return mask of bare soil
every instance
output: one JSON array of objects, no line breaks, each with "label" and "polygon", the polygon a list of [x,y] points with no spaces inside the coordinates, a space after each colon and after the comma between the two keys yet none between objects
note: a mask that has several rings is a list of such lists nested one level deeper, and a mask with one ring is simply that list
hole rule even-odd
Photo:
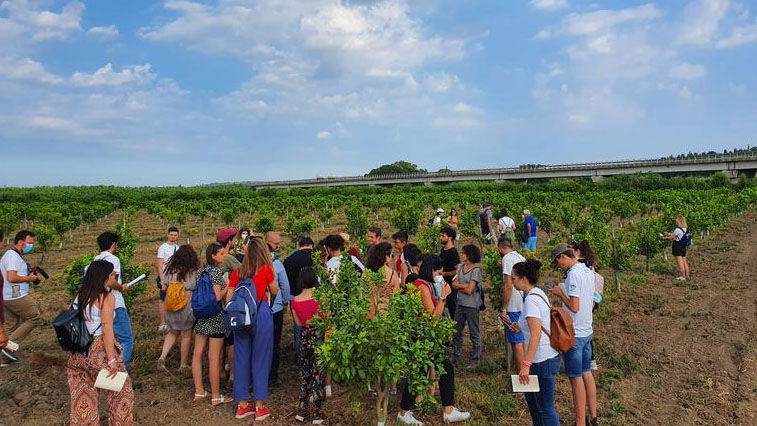
[{"label": "bare soil", "polygon": [[[757,380],[755,335],[757,322],[757,209],[750,210],[692,248],[690,258],[694,279],[683,284],[673,281],[674,274],[623,274],[621,292],[607,293],[606,304],[595,314],[600,412],[603,424],[726,425],[757,424]],[[39,303],[47,322],[22,343],[23,364],[0,370],[0,425],[67,425],[69,400],[64,367],[67,355],[58,348],[49,321],[70,301],[57,275],[38,289],[33,296]],[[131,374],[137,384],[135,418],[139,425],[228,425],[255,422],[233,420],[233,405],[217,408],[190,402],[193,392],[191,377],[177,374],[178,356],[176,348],[167,361],[171,372],[156,372],[155,365],[163,338],[156,328],[157,291],[153,285],[131,310],[136,342]],[[508,373],[503,370],[504,355],[502,334],[490,309],[483,314],[484,364],[475,372],[457,369],[457,406],[474,414],[469,424],[530,424],[523,397],[507,391]],[[294,363],[291,339],[291,318],[287,316],[282,344],[281,384],[273,389],[269,403],[274,415],[264,423],[275,425],[292,424],[299,385]],[[52,250],[46,255],[45,266],[52,275],[60,274],[68,262],[86,252],[96,252],[94,241],[99,232],[113,228],[123,215],[118,211],[99,223],[73,231],[61,250]],[[326,403],[329,424],[371,424],[374,403],[363,390],[336,386],[336,395]],[[136,217],[135,230],[140,239],[134,261],[151,265],[167,224],[141,211]],[[572,424],[570,388],[565,377],[560,375],[557,394],[558,411],[564,424]],[[201,224],[192,222],[190,240],[198,249],[220,224],[206,223],[206,235],[202,235]],[[441,424],[437,406],[421,410],[419,417],[427,424]],[[395,413],[398,402],[394,397],[391,413]],[[659,267],[670,270],[670,259]],[[606,274],[608,286],[612,286],[611,273]],[[40,261],[40,254],[32,256],[32,262]]]}]

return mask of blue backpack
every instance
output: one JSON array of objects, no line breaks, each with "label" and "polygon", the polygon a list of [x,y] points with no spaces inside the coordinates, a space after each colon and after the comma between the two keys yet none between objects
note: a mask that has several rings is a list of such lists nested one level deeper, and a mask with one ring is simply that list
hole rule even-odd
[{"label": "blue backpack", "polygon": [[202,274],[196,285],[195,291],[193,293],[191,303],[193,314],[196,319],[205,319],[213,317],[221,311],[221,307],[216,298],[211,277],[207,271],[202,273]]},{"label": "blue backpack", "polygon": [[683,230],[685,229],[679,227],[677,228],[684,232],[684,235],[680,238],[679,243],[686,247],[691,246],[692,242],[692,234],[687,230]]},{"label": "blue backpack", "polygon": [[228,330],[233,331],[243,331],[249,333],[255,333],[257,314],[257,298],[256,289],[251,279],[248,278],[241,281],[234,290],[231,298],[226,307],[225,325]]}]

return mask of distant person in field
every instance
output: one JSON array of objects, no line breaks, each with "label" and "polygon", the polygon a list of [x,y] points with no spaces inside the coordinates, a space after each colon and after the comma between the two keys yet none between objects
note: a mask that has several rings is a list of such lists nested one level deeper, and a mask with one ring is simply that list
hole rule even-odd
[{"label": "distant person in field", "polygon": [[[245,258],[240,268],[233,271],[228,286],[233,289],[242,281],[251,280],[250,284],[254,286],[257,298],[257,313],[254,335],[246,331],[234,331],[234,372],[233,395],[238,404],[236,415],[237,420],[253,415],[257,421],[264,420],[270,416],[271,412],[265,405],[268,395],[274,346],[274,333],[273,314],[271,308],[271,299],[275,299],[280,291],[272,261],[272,256],[263,238],[258,236],[252,236],[248,242]],[[228,294],[227,303],[231,298],[232,292]],[[254,406],[250,404],[250,399],[255,401]]]},{"label": "distant person in field", "polygon": [[[515,288],[513,283],[512,270],[514,265],[527,260],[515,250],[513,241],[503,234],[498,238],[498,249],[499,253],[502,257],[502,277],[503,281],[502,310],[513,323],[517,323],[521,316],[523,305],[523,293]],[[523,334],[512,330],[506,326],[505,331],[507,340],[513,347],[513,359],[516,366],[519,367],[524,355],[524,345],[525,339]]]},{"label": "distant person in field", "polygon": [[115,283],[110,283],[110,290],[115,298],[115,313],[113,327],[116,338],[123,347],[123,357],[126,370],[129,372],[134,342],[131,321],[122,293],[128,289],[122,284],[121,265],[119,258],[115,255],[118,251],[119,235],[113,232],[104,232],[98,236],[97,243],[101,251],[94,259],[95,261],[100,260],[105,260],[113,264],[117,279]]},{"label": "distant person in field", "polygon": [[530,210],[526,209],[527,210],[523,210],[523,216],[524,222],[522,231],[524,244],[523,245],[523,250],[532,251],[536,251],[537,247],[537,239],[538,223],[534,217],[531,214]]},{"label": "distant person in field", "polygon": [[[572,248],[564,243],[559,243],[552,251],[550,257],[559,268],[568,272],[565,282],[566,294],[560,286],[555,286],[550,292],[555,295],[563,302],[566,312],[572,317],[575,334],[575,342],[573,347],[563,355],[566,374],[570,380],[573,396],[576,424],[581,425],[589,423],[593,425],[597,424],[597,398],[596,383],[591,370],[593,326],[593,320],[592,311],[594,302],[595,284],[594,272],[578,261]],[[586,414],[586,408],[588,404],[589,417]]]},{"label": "distant person in field", "polygon": [[[31,296],[30,289],[30,283],[34,283],[38,278],[24,258],[28,254],[33,251],[35,234],[27,230],[22,230],[15,235],[12,247],[5,252],[0,261],[0,271],[4,282],[3,293],[4,313],[8,322],[7,337],[11,342],[20,343],[32,330],[40,324],[42,320],[38,305]],[[4,348],[0,354],[0,366],[5,366],[19,362],[18,356]]]},{"label": "distant person in field", "polygon": [[456,333],[453,342],[453,358],[456,362],[461,359],[462,351],[463,332],[467,323],[472,346],[470,363],[466,368],[470,370],[478,368],[481,361],[482,348],[480,330],[480,312],[484,302],[483,283],[483,275],[481,270],[477,265],[481,260],[481,251],[476,245],[470,244],[462,247],[461,263],[458,268],[456,276],[451,287],[457,290],[457,306],[455,310]]},{"label": "distant person in field", "polygon": [[168,332],[165,336],[162,351],[157,363],[158,369],[166,371],[166,358],[176,342],[180,337],[180,365],[178,371],[182,373],[190,370],[189,359],[192,337],[192,328],[195,322],[191,304],[192,291],[196,288],[196,273],[200,268],[200,263],[196,252],[192,245],[181,245],[171,258],[166,267],[165,273],[166,281],[163,285],[163,291],[167,292],[166,308],[166,323],[168,327]]},{"label": "distant person in field", "polygon": [[[451,293],[451,288],[442,278],[442,260],[434,254],[428,254],[419,259],[413,254],[413,273],[419,277],[411,283],[420,296],[424,310],[430,314],[433,319],[437,320],[442,317],[446,303]],[[445,353],[442,360],[445,372],[437,377],[443,410],[442,420],[446,423],[462,422],[470,418],[470,413],[460,411],[454,406],[455,398],[455,378],[454,367]],[[413,410],[416,403],[416,398],[405,383],[401,395],[400,410],[397,415],[397,423],[409,425],[423,425],[414,415]],[[437,294],[434,283],[440,283],[440,290]]]},{"label": "distant person in field", "polygon": [[[9,340],[5,332],[4,325],[5,321],[4,312],[4,300],[3,296],[4,284],[4,279],[1,273],[0,275],[0,349],[4,349],[6,346]],[[0,231],[0,251],[5,250],[4,232],[1,228]]]},{"label": "distant person in field", "polygon": [[383,285],[374,296],[374,300],[371,309],[372,314],[384,311],[388,305],[389,301],[393,292],[399,290],[401,283],[400,277],[392,266],[392,246],[387,242],[382,242],[374,247],[366,261],[366,267],[373,272],[382,272],[384,276],[384,281]]},{"label": "distant person in field", "polygon": [[460,236],[459,225],[459,219],[457,210],[453,208],[450,212],[449,216],[447,220],[448,226],[455,230],[456,234],[456,236],[455,241],[459,240]]},{"label": "distant person in field", "polygon": [[[453,227],[445,227],[440,230],[439,237],[439,241],[442,246],[439,255],[442,260],[443,269],[442,274],[443,279],[448,285],[452,286],[454,277],[460,264],[460,257],[455,244],[457,237],[457,233]],[[457,289],[451,288],[451,295],[446,304],[450,317],[454,320],[457,304]]]},{"label": "distant person in field", "polygon": [[445,212],[443,208],[437,208],[435,212],[435,214],[430,221],[431,226],[432,225],[441,225],[443,216]]},{"label": "distant person in field", "polygon": [[370,227],[367,232],[366,237],[366,242],[367,244],[365,252],[366,254],[366,259],[369,255],[370,249],[377,244],[383,241],[381,228],[377,227]]},{"label": "distant person in field", "polygon": [[392,235],[393,246],[395,250],[395,269],[400,276],[401,281],[404,281],[409,273],[409,269],[405,259],[404,250],[408,242],[408,234],[403,231],[398,231]]},{"label": "distant person in field", "polygon": [[524,393],[533,426],[560,426],[559,416],[555,407],[555,398],[556,378],[561,366],[559,353],[551,345],[549,337],[551,330],[551,320],[549,299],[542,289],[537,287],[540,273],[541,263],[535,260],[530,259],[512,265],[511,272],[511,281],[517,291],[524,294],[522,311],[517,323],[512,327],[513,331],[524,336],[525,351],[521,360],[517,365],[519,372],[519,380],[521,384],[529,384],[529,375],[536,375],[538,380],[539,392],[532,392]]},{"label": "distant person in field", "polygon": [[500,234],[505,236],[511,241],[515,241],[515,231],[517,230],[517,226],[514,220],[510,217],[506,208],[502,209],[502,217],[498,221],[498,230]]},{"label": "distant person in field", "polygon": [[165,300],[166,294],[162,289],[162,283],[165,278],[165,268],[168,263],[179,247],[178,243],[179,233],[179,229],[172,226],[167,229],[167,241],[158,248],[156,266],[156,281],[160,297],[158,313],[159,317],[159,331],[167,331],[167,326],[165,320]]},{"label": "distant person in field", "polygon": [[288,308],[291,297],[290,282],[287,275],[285,266],[281,261],[278,251],[281,246],[282,240],[280,233],[273,231],[266,233],[265,240],[271,255],[272,263],[279,288],[279,292],[275,296],[271,305],[273,316],[274,335],[273,352],[269,382],[271,386],[277,385],[279,381],[278,375],[280,360],[280,343],[283,329],[284,315],[284,311]]},{"label": "distant person in field", "polygon": [[[109,377],[114,377],[117,373],[126,371],[120,343],[116,340],[114,332],[114,322],[116,299],[110,288],[117,286],[117,277],[112,263],[106,260],[96,260],[90,264],[86,271],[73,305],[81,308],[80,314],[85,320],[87,329],[94,337],[88,353],[71,353],[66,364],[66,373],[70,396],[70,407],[69,424],[74,425],[96,425],[100,423],[100,414],[98,408],[98,389],[94,387],[95,380],[101,370],[107,370]],[[107,415],[109,424],[129,426],[134,424],[133,415],[134,397],[131,378],[128,376],[120,392],[104,391],[104,395],[108,405]]]},{"label": "distant person in field", "polygon": [[325,401],[325,395],[321,373],[318,367],[316,349],[323,340],[323,333],[310,322],[316,315],[320,315],[320,306],[313,296],[313,290],[319,286],[319,279],[313,267],[305,267],[299,273],[297,286],[301,291],[291,302],[294,324],[302,329],[302,335],[298,343],[298,350],[301,360],[299,364],[300,380],[299,405],[294,418],[302,423],[308,415],[311,398],[313,403],[313,409],[312,424],[322,424],[324,419],[322,408]]},{"label": "distant person in field", "polygon": [[[299,281],[299,275],[304,268],[313,267],[313,260],[314,242],[310,236],[305,235],[298,238],[298,249],[287,257],[283,263],[286,271],[287,277],[291,287],[290,290],[292,298],[300,294],[301,289],[298,285]],[[300,325],[293,324],[293,331],[296,360],[299,366],[300,358],[299,348],[300,344],[300,339],[303,329]]]},{"label": "distant person in field", "polygon": [[481,233],[485,243],[487,245],[492,243],[494,239],[494,232],[493,221],[494,223],[493,204],[490,202],[486,202],[488,203],[483,204],[478,214]]},{"label": "distant person in field", "polygon": [[224,248],[227,254],[227,255],[220,267],[224,274],[228,274],[232,271],[240,267],[241,263],[232,253],[234,249],[238,230],[235,228],[221,228],[216,235],[216,242],[220,243]]},{"label": "distant person in field", "polygon": [[[598,308],[603,296],[604,278],[596,272],[597,257],[587,240],[580,241],[573,241],[570,245],[573,249],[578,261],[594,272],[595,283],[594,302],[592,310],[594,311]],[[598,369],[595,355],[596,355],[595,349],[597,342],[596,335],[592,339],[592,351],[591,370],[594,371]]]},{"label": "distant person in field", "polygon": [[[338,234],[334,234],[327,236],[324,240],[325,248],[328,253],[329,258],[326,265],[328,271],[334,284],[337,282],[340,269],[344,265],[341,265],[342,259],[342,253],[345,248],[345,243],[343,238]],[[353,255],[350,255],[352,266],[362,274],[365,269],[365,267],[359,259]]]},{"label": "distant person in field", "polygon": [[[193,327],[195,336],[192,366],[192,372],[195,389],[194,402],[201,402],[210,396],[212,407],[231,402],[231,398],[221,395],[220,380],[223,361],[222,356],[225,342],[228,332],[224,323],[226,313],[221,309],[217,314],[209,318],[197,318]],[[196,281],[200,282],[206,273],[211,280],[213,291],[219,305],[223,306],[228,288],[221,266],[227,258],[227,249],[223,244],[216,242],[208,245],[205,251],[205,267],[199,270],[196,275]],[[203,382],[203,360],[206,347],[208,354],[209,381],[211,390],[210,395],[205,389]]]},{"label": "distant person in field", "polygon": [[343,232],[338,234],[344,239],[345,245],[345,250],[352,256],[363,262],[363,259],[359,249],[350,243],[351,239],[349,234]]},{"label": "distant person in field", "polygon": [[675,280],[684,281],[690,277],[690,268],[686,256],[687,252],[687,248],[691,241],[691,234],[689,233],[686,219],[682,216],[677,216],[675,220],[676,227],[673,232],[664,234],[664,238],[672,241],[672,253],[677,263],[679,270],[679,275]]},{"label": "distant person in field", "polygon": [[234,250],[233,254],[239,262],[243,261],[245,250],[245,246],[249,238],[252,234],[251,228],[245,227],[239,230],[235,243]]}]

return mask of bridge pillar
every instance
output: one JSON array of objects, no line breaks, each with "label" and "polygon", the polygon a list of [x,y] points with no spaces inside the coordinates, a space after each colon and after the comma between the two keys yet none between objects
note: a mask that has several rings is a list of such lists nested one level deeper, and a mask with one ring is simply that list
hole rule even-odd
[{"label": "bridge pillar", "polygon": [[736,183],[738,180],[738,171],[736,170],[723,170],[722,172],[732,183]]},{"label": "bridge pillar", "polygon": [[425,182],[424,180],[424,186],[433,186],[433,184],[430,180],[426,180]]},{"label": "bridge pillar", "polygon": [[592,183],[593,182],[599,182],[603,180],[604,178],[604,176],[600,175],[593,175],[595,176],[591,176]]}]

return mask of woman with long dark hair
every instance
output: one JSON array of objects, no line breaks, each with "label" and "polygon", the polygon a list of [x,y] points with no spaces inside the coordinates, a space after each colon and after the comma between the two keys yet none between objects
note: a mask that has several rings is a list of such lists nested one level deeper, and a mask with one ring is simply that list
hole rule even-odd
[{"label": "woman with long dark hair", "polygon": [[[167,292],[170,286],[174,287],[167,296],[165,317],[168,331],[165,337],[162,352],[157,362],[159,369],[166,370],[165,363],[166,358],[178,339],[181,338],[179,372],[189,371],[190,367],[188,363],[191,346],[192,330],[195,320],[190,302],[196,283],[196,272],[200,266],[196,251],[191,245],[181,245],[169,261],[164,272],[167,279],[162,284],[163,291]],[[174,298],[180,298],[183,294],[186,304],[178,310],[169,310],[174,307],[172,303]]]},{"label": "woman with long dark hair", "polygon": [[[69,357],[66,368],[67,380],[71,395],[70,400],[70,425],[86,425],[99,424],[98,399],[98,391],[94,384],[97,376],[102,369],[109,371],[109,377],[114,377],[117,373],[126,371],[123,358],[121,345],[116,341],[113,328],[115,305],[115,297],[109,292],[109,286],[117,284],[117,278],[112,264],[105,260],[98,260],[91,263],[87,269],[73,306],[80,309],[79,313],[85,320],[87,328],[94,338],[87,354],[73,352]],[[134,396],[130,378],[128,378],[120,392],[105,391],[105,396],[108,406],[109,424],[126,425],[134,425],[133,414]]]},{"label": "woman with long dark hair", "polygon": [[323,335],[318,328],[314,327],[310,322],[313,317],[319,314],[320,304],[314,299],[313,292],[319,285],[319,279],[313,267],[303,267],[300,272],[298,279],[298,287],[302,289],[301,293],[294,297],[291,303],[294,323],[303,329],[298,345],[298,351],[300,355],[299,367],[301,380],[299,404],[295,417],[299,421],[304,421],[308,413],[309,404],[312,397],[314,407],[312,420],[312,424],[320,424],[324,422],[322,408],[325,398],[325,394],[322,383],[320,370],[317,365],[316,349],[323,340]]},{"label": "woman with long dark hair", "polygon": [[391,296],[392,292],[400,288],[400,279],[398,274],[392,267],[392,247],[390,243],[386,242],[382,242],[372,247],[368,255],[366,267],[374,272],[383,271],[384,277],[384,285],[376,291],[373,309],[374,313],[382,310],[386,307]]},{"label": "woman with long dark hair", "polygon": [[[447,298],[451,292],[450,286],[443,281],[442,275],[443,267],[441,258],[433,254],[427,254],[422,257],[420,269],[418,274],[419,278],[411,283],[420,294],[423,307],[431,316],[434,320],[438,320],[442,317]],[[443,409],[443,422],[450,423],[464,421],[470,417],[470,413],[459,411],[454,405],[455,384],[454,373],[454,367],[446,355],[443,361],[444,373],[440,375],[438,380]],[[405,383],[400,405],[401,409],[397,416],[398,422],[405,424],[418,425],[423,424],[413,416],[412,410],[415,404],[416,396],[411,394],[407,385]],[[437,295],[434,288],[434,282],[442,282],[441,292]]]}]

